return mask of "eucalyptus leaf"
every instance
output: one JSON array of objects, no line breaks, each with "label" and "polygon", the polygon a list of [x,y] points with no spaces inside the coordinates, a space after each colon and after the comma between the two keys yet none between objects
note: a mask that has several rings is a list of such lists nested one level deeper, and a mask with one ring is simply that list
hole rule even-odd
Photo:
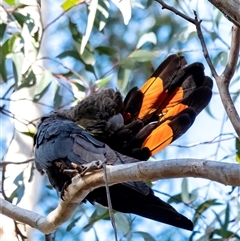
[{"label": "eucalyptus leaf", "polygon": [[85,34],[82,39],[80,51],[80,55],[81,53],[82,55],[85,49],[85,47],[89,39],[93,26],[94,20],[96,15],[98,4],[98,0],[92,0],[89,7],[89,12],[88,17],[87,26]]},{"label": "eucalyptus leaf", "polygon": [[38,102],[40,99],[45,93],[48,89],[51,83],[52,79],[52,74],[49,70],[45,70],[39,83],[35,91],[34,97],[33,101],[36,102]]}]

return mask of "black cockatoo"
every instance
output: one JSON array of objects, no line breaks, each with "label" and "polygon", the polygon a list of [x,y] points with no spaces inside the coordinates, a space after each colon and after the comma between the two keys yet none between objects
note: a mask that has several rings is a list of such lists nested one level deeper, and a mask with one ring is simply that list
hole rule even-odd
[{"label": "black cockatoo", "polygon": [[[71,180],[67,170],[73,169],[72,162],[87,169],[88,164],[97,161],[102,161],[110,165],[129,163],[147,159],[179,137],[192,125],[197,114],[209,103],[212,93],[212,80],[204,74],[204,66],[200,63],[188,64],[183,56],[171,55],[158,67],[141,89],[135,87],[129,91],[124,101],[119,91],[111,89],[106,89],[91,95],[68,110],[54,112],[42,118],[35,136],[35,161],[37,169],[42,172],[46,172],[51,183],[60,193]],[[154,195],[153,191],[143,182],[130,182],[109,186],[112,205],[115,210],[126,213],[132,213],[181,228],[189,230],[194,229],[191,221],[179,213],[172,207]],[[107,200],[105,187],[100,187],[87,194],[86,199],[92,203],[96,202],[107,207]]]}]

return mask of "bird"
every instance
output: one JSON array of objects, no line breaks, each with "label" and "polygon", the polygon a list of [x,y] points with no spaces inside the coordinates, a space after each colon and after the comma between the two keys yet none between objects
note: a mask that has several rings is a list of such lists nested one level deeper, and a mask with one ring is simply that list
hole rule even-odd
[{"label": "bird", "polygon": [[[64,190],[71,182],[72,172],[75,168],[72,163],[76,164],[83,174],[95,168],[100,168],[102,164],[115,165],[145,161],[186,132],[193,123],[196,117],[208,104],[212,95],[212,79],[204,74],[204,65],[198,62],[188,65],[184,57],[173,54],[163,61],[141,88],[133,87],[128,93],[124,99],[119,90],[105,89],[90,95],[70,109],[55,111],[46,116],[42,117],[34,138],[35,152],[35,163],[38,171],[46,173],[52,186],[58,191],[63,199]],[[112,206],[114,210],[125,213],[131,213],[180,228],[192,231],[193,227],[192,221],[176,211],[172,206],[155,196],[153,190],[143,182],[128,182],[113,185],[109,187]],[[93,189],[82,202],[88,201],[93,204],[97,203],[107,207],[108,205],[105,187]]]},{"label": "bird", "polygon": [[109,89],[104,89],[96,93],[93,93],[73,107],[67,110],[60,111],[61,115],[74,121],[80,126],[94,135],[94,137],[102,141],[118,152],[142,160],[147,160],[152,156],[177,139],[189,129],[193,123],[196,117],[208,104],[212,96],[212,90],[213,82],[211,78],[205,75],[204,70],[204,65],[198,62],[188,65],[185,57],[172,54],[163,61],[141,88],[134,87],[129,91],[124,100],[119,90]]}]

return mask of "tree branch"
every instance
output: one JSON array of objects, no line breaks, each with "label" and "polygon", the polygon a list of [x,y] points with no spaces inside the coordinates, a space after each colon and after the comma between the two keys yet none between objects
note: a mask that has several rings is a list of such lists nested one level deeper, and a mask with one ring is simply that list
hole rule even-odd
[{"label": "tree branch", "polygon": [[232,31],[232,36],[231,47],[230,49],[228,62],[225,69],[221,75],[221,76],[217,77],[216,80],[222,102],[229,118],[239,138],[240,138],[240,118],[237,111],[235,107],[229,91],[229,85],[232,78],[236,69],[237,64],[240,51],[240,28],[233,26]]},{"label": "tree branch", "polygon": [[[214,78],[215,78],[224,107],[231,122],[239,138],[240,138],[240,118],[235,107],[230,94],[229,89],[229,84],[234,73],[235,72],[238,59],[240,44],[240,30],[237,26],[233,26],[231,47],[229,55],[229,59],[226,68],[221,76],[218,75],[212,62],[207,48],[201,28],[201,19],[199,22],[197,14],[194,10],[195,18],[191,18],[175,9],[174,7],[168,5],[162,0],[155,0],[160,3],[163,9],[167,9],[173,12],[177,15],[192,23],[196,26],[197,34],[199,38],[204,56],[208,64]],[[239,6],[237,9],[239,16]],[[222,1],[213,1],[216,2],[224,2]],[[238,7],[239,3],[234,7]],[[232,2],[234,1],[236,0],[232,0]]]},{"label": "tree branch", "polygon": [[[134,181],[154,181],[160,179],[187,177],[203,178],[218,182],[227,185],[240,186],[240,165],[227,163],[193,159],[174,159],[172,160],[149,162],[143,162],[113,166],[107,166],[107,173],[109,185],[125,182]],[[105,184],[103,171],[100,170],[93,173],[87,173],[84,177],[80,178],[77,174],[72,180],[72,184],[69,185],[64,195],[64,202],[62,199],[57,207],[57,208],[45,217],[36,213],[18,207],[4,200],[1,200],[0,207],[1,213],[13,219],[27,224],[34,228],[35,228],[46,234],[53,232],[56,228],[69,219],[75,209],[82,201],[90,191]]]},{"label": "tree branch", "polygon": [[207,0],[222,12],[228,19],[230,21],[236,25],[236,26],[240,27],[240,15],[239,11],[240,7],[240,1],[238,0]]},{"label": "tree branch", "polygon": [[[226,67],[223,73],[222,74],[226,80],[227,81],[229,81],[229,84],[235,72],[236,66],[237,66],[239,53],[240,47],[240,27],[234,26],[233,25],[232,32],[232,38],[230,50],[229,55],[229,59]],[[240,9],[238,10],[240,11]],[[240,12],[238,13],[240,14]]]}]

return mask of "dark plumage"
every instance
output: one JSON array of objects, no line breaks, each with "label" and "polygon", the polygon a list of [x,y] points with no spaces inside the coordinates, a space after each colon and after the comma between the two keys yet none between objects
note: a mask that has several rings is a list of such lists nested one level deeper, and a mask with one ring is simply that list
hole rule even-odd
[{"label": "dark plumage", "polygon": [[[81,128],[74,122],[62,117],[57,114],[52,114],[46,117],[43,117],[35,137],[35,161],[38,171],[47,173],[50,182],[55,189],[62,193],[64,186],[70,183],[71,179],[68,174],[63,171],[67,169],[73,169],[71,162],[81,165],[92,162],[97,160],[106,161],[106,164],[111,165],[130,163],[139,161],[139,160],[120,154],[113,150],[107,145],[95,139],[86,131]],[[126,213],[132,213],[161,222],[189,230],[193,230],[193,225],[191,221],[179,213],[169,205],[154,195],[153,191],[143,182],[129,182],[127,183],[110,186],[111,201],[113,208],[118,211]],[[106,192],[105,187],[94,189],[85,199],[93,204],[96,202],[104,206],[107,206]]]},{"label": "dark plumage", "polygon": [[[96,161],[105,161],[109,165],[115,165],[136,162],[142,160],[146,160],[185,133],[193,123],[196,117],[208,104],[212,95],[212,80],[204,74],[204,66],[200,63],[194,63],[189,66],[183,56],[171,55],[161,64],[141,88],[134,87],[129,92],[124,100],[118,90],[106,89],[100,91],[89,96],[75,106],[67,110],[58,111],[42,118],[35,139],[35,157],[37,169],[42,172],[46,172],[53,187],[60,192],[70,183],[71,179],[65,169],[73,169],[71,161],[81,166]],[[179,213],[168,204],[156,197],[151,189],[143,182],[130,182],[111,186],[110,191],[113,208],[119,212],[131,213],[192,231],[193,225],[191,221]],[[99,203],[107,207],[105,186],[92,191],[85,199],[92,203]]]}]

